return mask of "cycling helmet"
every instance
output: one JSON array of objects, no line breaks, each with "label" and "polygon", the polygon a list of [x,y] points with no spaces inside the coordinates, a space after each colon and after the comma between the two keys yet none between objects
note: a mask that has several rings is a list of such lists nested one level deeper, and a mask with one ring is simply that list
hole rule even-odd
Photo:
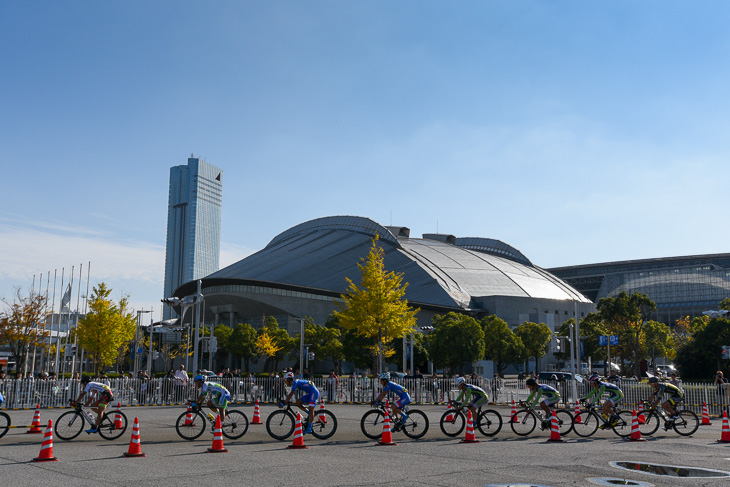
[{"label": "cycling helmet", "polygon": [[388,372],[383,372],[385,373],[381,373],[379,377],[380,380],[385,380],[390,381],[390,373]]},{"label": "cycling helmet", "polygon": [[463,384],[465,383],[465,379],[462,377],[457,377],[454,381],[456,387],[458,387]]},{"label": "cycling helmet", "polygon": [[529,378],[528,380],[527,378],[526,384],[529,386],[535,386],[538,384],[536,380],[533,378]]},{"label": "cycling helmet", "polygon": [[294,379],[294,375],[293,372],[287,372],[284,376],[284,380],[290,379],[292,380]]},{"label": "cycling helmet", "polygon": [[197,375],[196,377],[195,375],[194,381],[205,381],[205,377],[202,375]]},{"label": "cycling helmet", "polygon": [[652,383],[656,383],[660,382],[659,378],[655,377],[651,377],[648,382],[651,384]]},{"label": "cycling helmet", "polygon": [[598,382],[600,381],[600,377],[599,375],[594,373],[588,379],[589,382]]},{"label": "cycling helmet", "polygon": [[90,382],[90,380],[89,376],[83,376],[80,381],[82,383],[86,383]]}]

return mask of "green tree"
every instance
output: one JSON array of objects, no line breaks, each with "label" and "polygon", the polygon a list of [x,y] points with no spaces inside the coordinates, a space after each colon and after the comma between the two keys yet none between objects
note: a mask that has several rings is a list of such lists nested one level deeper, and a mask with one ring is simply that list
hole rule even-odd
[{"label": "green tree", "polygon": [[329,359],[334,363],[336,372],[341,375],[342,362],[345,357],[344,352],[343,345],[341,341],[342,330],[333,326],[319,326],[310,318],[305,318],[305,337],[304,341],[309,344],[309,352],[315,354],[315,361]]},{"label": "green tree", "polygon": [[136,321],[133,312],[128,309],[128,296],[123,296],[117,304],[109,298],[111,291],[103,281],[93,288],[93,292],[89,304],[89,312],[84,318],[80,319],[77,329],[78,345],[86,351],[93,364],[94,369],[97,374],[101,367],[112,365],[115,361],[120,347],[127,346],[134,336],[136,328]]},{"label": "green tree", "polygon": [[623,290],[616,298],[601,298],[597,305],[598,314],[611,333],[619,336],[618,353],[622,360],[633,360],[636,375],[640,376],[640,363],[643,357],[641,347],[643,326],[650,315],[656,308],[656,304],[645,294],[635,293],[630,296]]},{"label": "green tree", "polygon": [[[425,371],[429,358],[426,346],[426,339],[424,334],[417,332],[413,334],[414,340],[413,348],[414,352],[413,363],[414,361],[414,368],[418,367],[421,371]],[[389,363],[395,364],[398,368],[402,367],[403,359],[403,347],[401,342],[400,346],[396,343],[394,347],[394,353],[389,359]],[[409,335],[407,339],[411,339]]]},{"label": "green tree", "polygon": [[[346,330],[351,330],[371,340],[373,348],[388,347],[392,340],[401,338],[415,328],[418,309],[412,309],[405,298],[407,283],[402,283],[403,275],[393,272],[386,272],[384,268],[384,250],[377,242],[377,235],[373,240],[367,259],[357,265],[361,273],[360,287],[347,277],[348,293],[341,296],[344,304],[334,312],[341,327]],[[393,355],[387,352],[383,355]],[[377,364],[373,369],[378,369]]]},{"label": "green tree", "polygon": [[704,328],[709,320],[709,317],[705,316],[696,317],[691,319],[688,315],[677,320],[676,321],[672,336],[674,342],[675,350],[678,351],[683,347],[690,343],[694,334]]},{"label": "green tree", "polygon": [[230,353],[229,347],[229,343],[230,337],[233,333],[233,329],[228,326],[224,324],[219,324],[214,328],[213,333],[217,341],[217,351],[215,355],[217,366],[216,370],[220,370],[220,365],[222,353]]},{"label": "green tree", "polygon": [[643,345],[647,355],[652,358],[652,363],[655,364],[658,357],[665,357],[671,359],[675,357],[675,352],[671,329],[665,324],[650,320],[643,326]]},{"label": "green tree", "polygon": [[249,372],[250,368],[250,361],[257,356],[257,331],[249,324],[238,323],[234,328],[228,339],[228,349],[235,357],[243,359],[245,372]]},{"label": "green tree", "polygon": [[730,364],[726,361],[721,360],[721,346],[730,344],[730,320],[723,318],[712,318],[707,321],[706,325],[698,330],[687,344],[678,350],[675,360],[680,372],[684,379],[705,380],[714,376],[713,371],[722,369],[726,375],[730,372]]},{"label": "green tree", "polygon": [[539,373],[539,358],[546,354],[548,345],[552,336],[552,332],[548,326],[543,323],[524,322],[515,328],[514,332],[521,340],[525,348],[525,353],[528,360],[532,356],[535,360],[535,371]]},{"label": "green tree", "polygon": [[525,356],[525,348],[520,338],[513,332],[505,321],[495,315],[490,315],[480,320],[480,324],[484,332],[485,342],[485,359],[493,361],[498,373],[501,375],[503,371],[509,364],[521,361]]},{"label": "green tree", "polygon": [[8,347],[16,363],[16,370],[26,369],[28,354],[31,348],[39,348],[44,349],[48,346],[46,340],[49,335],[44,329],[45,312],[47,301],[43,295],[31,293],[25,297],[18,288],[15,299],[11,304],[3,299],[6,309],[0,316],[0,344]]},{"label": "green tree", "polygon": [[[584,357],[591,357],[592,361],[607,360],[607,353],[606,346],[599,346],[599,336],[608,334],[608,330],[596,313],[590,313],[580,321],[580,334],[583,345]],[[571,337],[570,326],[575,324],[575,319],[571,318],[564,322],[556,333],[559,336]],[[571,351],[568,349],[554,355],[561,360],[568,361],[571,359]]]},{"label": "green tree", "polygon": [[478,322],[473,317],[453,312],[443,316],[435,315],[432,321],[434,329],[427,337],[427,350],[436,368],[448,368],[452,372],[458,368],[459,372],[463,372],[463,362],[472,362],[484,356],[484,333]]}]

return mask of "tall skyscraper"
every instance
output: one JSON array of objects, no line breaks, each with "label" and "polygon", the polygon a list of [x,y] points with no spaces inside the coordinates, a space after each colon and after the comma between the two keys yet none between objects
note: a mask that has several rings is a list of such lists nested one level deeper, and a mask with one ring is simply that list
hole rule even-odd
[{"label": "tall skyscraper", "polygon": [[[171,167],[170,174],[164,289],[164,297],[170,297],[179,286],[192,280],[204,277],[218,270],[220,251],[222,191],[221,170],[191,154],[187,165]],[[175,312],[167,305],[164,309],[164,319],[170,319]]]}]

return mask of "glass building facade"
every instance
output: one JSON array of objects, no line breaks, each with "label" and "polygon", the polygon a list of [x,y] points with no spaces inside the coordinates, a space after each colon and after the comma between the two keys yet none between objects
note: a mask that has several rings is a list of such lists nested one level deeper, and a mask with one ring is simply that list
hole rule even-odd
[{"label": "glass building facade", "polygon": [[[170,297],[178,287],[187,282],[202,278],[218,270],[219,266],[221,225],[222,189],[222,173],[219,168],[191,155],[187,164],[170,168],[170,175],[164,287],[164,297]],[[171,307],[164,307],[164,319],[172,318],[174,312]]]},{"label": "glass building facade", "polygon": [[678,318],[699,316],[705,311],[720,309],[718,305],[723,299],[730,297],[730,254],[712,254],[708,255],[662,258],[576,266],[548,269],[551,273],[563,280],[595,302],[605,297],[616,297],[622,290],[632,295],[634,292],[645,293],[657,304],[657,310],[652,319],[674,326]]}]

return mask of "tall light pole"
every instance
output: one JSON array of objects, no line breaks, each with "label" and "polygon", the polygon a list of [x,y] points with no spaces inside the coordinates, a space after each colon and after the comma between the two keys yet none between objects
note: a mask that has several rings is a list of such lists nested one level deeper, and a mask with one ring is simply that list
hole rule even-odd
[{"label": "tall light pole", "polygon": [[[197,293],[193,295],[189,295],[183,298],[172,297],[168,298],[162,298],[162,302],[172,306],[180,306],[182,309],[180,323],[183,326],[184,315],[188,308],[195,307],[195,332],[193,346],[194,346],[193,363],[193,374],[197,373],[198,365],[198,350],[199,338],[200,316],[200,308],[204,301],[204,297],[201,292],[202,284],[202,280],[197,280]],[[190,370],[187,365],[189,350],[186,350],[186,369]]]},{"label": "tall light pole", "polygon": [[134,354],[135,352],[134,369],[134,375],[137,376],[139,365],[140,347],[140,333],[141,315],[145,313],[151,313],[153,310],[143,310],[137,310],[137,323],[135,337],[135,347]]}]

